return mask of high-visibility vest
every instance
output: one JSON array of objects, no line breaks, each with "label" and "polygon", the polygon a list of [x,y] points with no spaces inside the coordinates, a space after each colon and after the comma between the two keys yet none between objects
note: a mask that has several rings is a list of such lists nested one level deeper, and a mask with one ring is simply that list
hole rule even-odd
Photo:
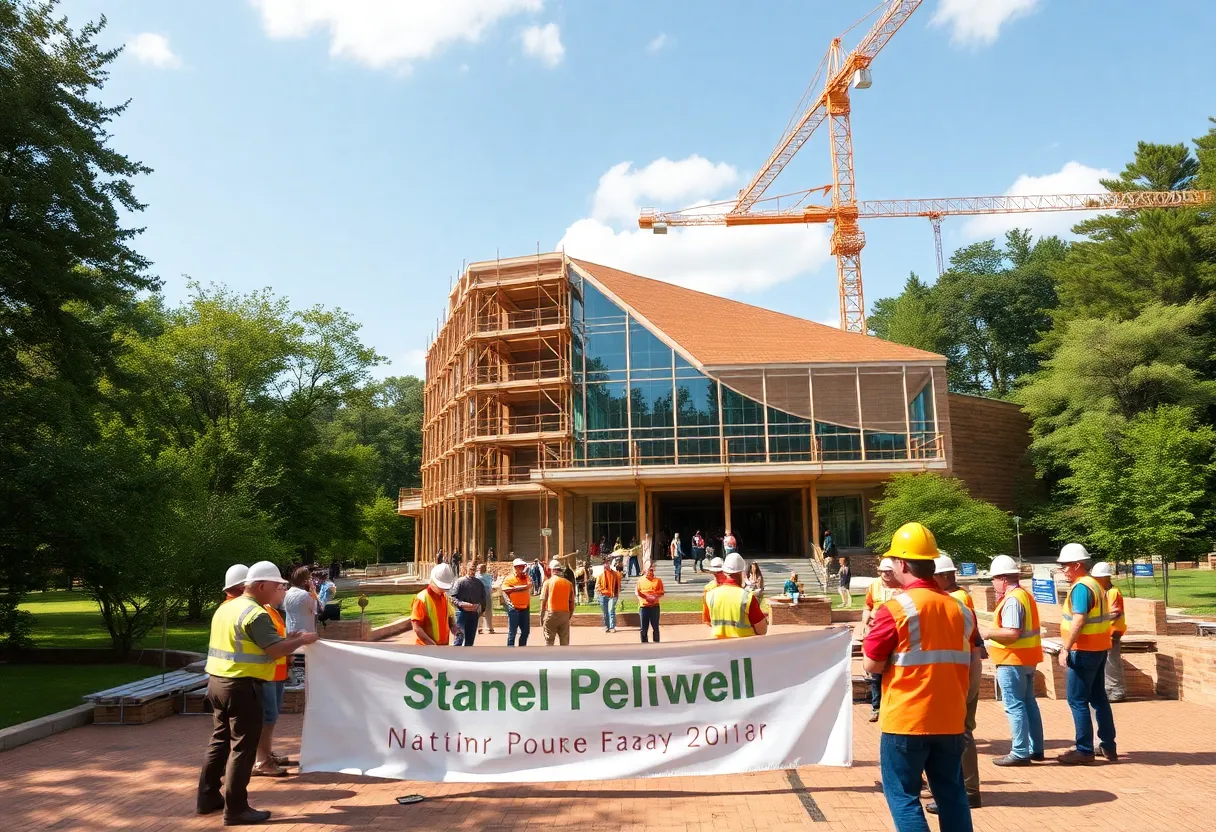
[{"label": "high-visibility vest", "polygon": [[865,607],[874,611],[902,591],[902,587],[888,587],[883,584],[881,578],[877,578],[868,585]]},{"label": "high-visibility vest", "polygon": [[[1088,588],[1093,599],[1092,605],[1086,613],[1086,622],[1073,645],[1074,650],[1098,652],[1108,650],[1111,646],[1111,624],[1105,592],[1093,577],[1083,576],[1073,584],[1080,583]],[[1061,629],[1061,639],[1067,639],[1071,630],[1073,613],[1071,606],[1071,586],[1062,608]]]},{"label": "high-visibility vest", "polygon": [[[445,595],[443,602],[443,616],[439,614],[438,607],[432,594],[428,589],[424,589],[416,596],[424,601],[427,613],[427,620],[424,625],[424,629],[437,646],[447,646],[450,642],[450,629],[448,617],[448,602]],[[416,636],[417,644],[425,644],[422,640]]]},{"label": "high-visibility vest", "polygon": [[[286,627],[284,619],[276,609],[269,605],[264,607],[270,616],[277,632],[280,637],[286,638]],[[285,681],[287,677],[288,656],[283,656],[275,661],[275,673],[273,681]]]},{"label": "high-visibility vest", "polygon": [[619,594],[620,580],[619,574],[611,568],[605,567],[597,579],[596,586],[596,592],[602,596],[611,597],[615,597]]},{"label": "high-visibility vest", "polygon": [[229,678],[250,678],[266,681],[273,681],[275,674],[275,662],[268,657],[263,650],[247,637],[244,627],[260,615],[266,615],[265,609],[246,595],[219,606],[212,619],[205,672],[213,676]]},{"label": "high-visibility vest", "polygon": [[948,592],[948,594],[960,601],[972,611],[974,612],[974,603],[968,591],[960,587]]},{"label": "high-visibility vest", "polygon": [[752,593],[732,583],[724,583],[709,591],[705,601],[710,613],[710,625],[714,638],[736,638],[754,636],[755,631],[750,621],[748,614],[753,597]]},{"label": "high-visibility vest", "polygon": [[[1106,593],[1108,613],[1111,619],[1112,632],[1117,632],[1121,634],[1126,633],[1127,627],[1121,592],[1118,588],[1112,586]],[[1120,611],[1115,612],[1116,605]]]},{"label": "high-visibility vest", "polygon": [[556,575],[548,579],[546,583],[548,587],[548,611],[566,612],[570,611],[573,588],[572,584],[563,577]]},{"label": "high-visibility vest", "polygon": [[974,630],[974,619],[963,603],[944,592],[913,586],[884,605],[894,619],[898,641],[883,677],[880,729],[885,733],[908,735],[962,734],[964,729],[971,657],[971,641]]},{"label": "high-visibility vest", "polygon": [[1001,644],[989,638],[986,643],[990,657],[995,665],[1015,665],[1033,667],[1040,663],[1043,659],[1039,613],[1034,598],[1023,587],[1015,586],[1006,593],[994,611],[994,626],[998,628],[1003,627],[1002,616],[1004,606],[1008,604],[1019,604],[1023,611],[1023,627],[1017,640],[1008,644]]},{"label": "high-visibility vest", "polygon": [[717,587],[722,584],[715,578],[707,582],[703,589],[703,597],[707,597],[710,592]]}]

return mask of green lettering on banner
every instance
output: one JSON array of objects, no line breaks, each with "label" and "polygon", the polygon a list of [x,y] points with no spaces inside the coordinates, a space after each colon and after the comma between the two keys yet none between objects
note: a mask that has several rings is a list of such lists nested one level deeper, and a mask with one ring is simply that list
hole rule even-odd
[{"label": "green lettering on banner", "polygon": [[600,686],[600,675],[594,669],[572,669],[571,674],[571,710],[576,711],[580,710],[580,699],[582,695],[594,693]]},{"label": "green lettering on banner", "polygon": [[725,674],[718,671],[714,671],[705,675],[704,690],[706,698],[714,702],[723,702],[727,697],[727,690],[729,683]]},{"label": "green lettering on banner", "polygon": [[754,698],[754,689],[752,671],[752,659],[747,656],[744,661],[745,694],[747,698]]},{"label": "green lettering on banner", "polygon": [[504,711],[507,709],[507,692],[505,683],[499,680],[487,680],[482,682],[481,690],[482,704],[482,710],[491,710],[490,701],[492,692],[497,692],[497,710]]},{"label": "green lettering on banner", "polygon": [[511,687],[511,704],[512,708],[518,711],[528,711],[532,709],[536,692],[534,686],[529,682],[525,680],[519,680]]},{"label": "green lettering on banner", "polygon": [[641,667],[636,665],[632,667],[633,687],[633,706],[636,708],[642,708],[642,671]]},{"label": "green lettering on banner", "polygon": [[464,712],[473,711],[477,710],[476,699],[476,683],[470,680],[458,680],[454,686],[454,695],[452,703],[452,710]]},{"label": "green lettering on banner", "polygon": [[695,703],[701,680],[701,673],[692,674],[691,680],[685,675],[677,675],[673,681],[671,677],[667,676],[662,677],[663,684],[667,694],[668,700],[671,704],[679,704],[681,699],[690,704]]},{"label": "green lettering on banner", "polygon": [[731,699],[736,700],[741,698],[738,660],[731,660],[730,664],[731,678]]},{"label": "green lettering on banner", "polygon": [[447,699],[447,690],[449,682],[445,670],[438,673],[436,683],[436,687],[438,694],[438,701],[437,699],[438,708],[442,711],[446,711],[450,709]]},{"label": "green lettering on banner", "polygon": [[419,679],[429,681],[432,677],[427,669],[419,667],[411,668],[406,674],[405,683],[407,688],[419,698],[415,699],[409,695],[404,696],[405,704],[416,710],[422,710],[429,706],[432,700],[432,693],[429,687],[417,681]]},{"label": "green lettering on banner", "polygon": [[605,683],[603,689],[603,701],[610,708],[618,710],[624,707],[628,703],[629,695],[629,688],[628,684],[624,679],[616,678],[610,678]]},{"label": "green lettering on banner", "polygon": [[540,669],[539,674],[540,704],[540,711],[549,711],[548,691],[547,669]]}]

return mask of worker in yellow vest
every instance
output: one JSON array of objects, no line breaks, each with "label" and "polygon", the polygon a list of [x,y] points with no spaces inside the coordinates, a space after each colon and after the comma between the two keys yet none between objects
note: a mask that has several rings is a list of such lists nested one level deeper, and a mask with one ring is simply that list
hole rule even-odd
[{"label": "worker in yellow vest", "polygon": [[1091,575],[1105,591],[1111,623],[1111,646],[1107,659],[1104,677],[1104,686],[1109,702],[1122,702],[1126,696],[1123,667],[1121,656],[1121,640],[1127,629],[1122,592],[1112,585],[1113,569],[1109,562],[1097,562],[1091,571]]},{"label": "worker in yellow vest", "polygon": [[1011,728],[1012,740],[1010,754],[992,761],[997,766],[1028,766],[1044,759],[1044,735],[1041,715],[1034,692],[1035,669],[1043,658],[1039,612],[1034,597],[1020,586],[1020,567],[1010,556],[1002,555],[993,559],[989,571],[996,596],[996,605],[993,615],[993,629],[989,631],[986,645],[991,659],[996,666],[996,680]]},{"label": "worker in yellow vest", "polygon": [[[882,558],[878,568],[878,577],[868,585],[860,620],[855,630],[854,638],[861,642],[867,633],[877,609],[903,590],[894,577],[893,564],[890,558]],[[867,686],[870,694],[871,710],[869,722],[878,722],[881,705],[882,676],[877,674],[866,674]]]},{"label": "worker in yellow vest", "polygon": [[1089,552],[1080,543],[1069,543],[1062,548],[1056,564],[1071,583],[1062,608],[1061,629],[1062,648],[1057,661],[1067,670],[1067,698],[1074,720],[1076,746],[1057,758],[1058,762],[1066,765],[1087,764],[1093,762],[1095,755],[1090,707],[1096,720],[1099,743],[1097,751],[1110,761],[1118,761],[1113,715],[1105,690],[1105,667],[1111,643],[1111,624],[1106,594],[1096,580],[1088,575]]},{"label": "worker in yellow vest", "polygon": [[[962,766],[965,787],[969,798],[973,806],[980,805],[980,777],[978,763],[978,753],[974,737],[981,674],[977,672],[970,675],[967,699]],[[934,580],[938,587],[966,606],[974,617],[975,612],[974,603],[969,593],[957,583],[957,570],[951,558],[946,555],[939,555],[935,560],[935,569]],[[936,813],[936,805],[931,802],[926,808],[931,813]]]},{"label": "worker in yellow vest", "polygon": [[703,601],[710,591],[718,586],[722,583],[723,575],[722,568],[724,560],[720,557],[714,557],[710,559],[707,570],[711,575],[711,579],[703,586]]},{"label": "worker in yellow vest", "polygon": [[763,613],[757,596],[742,587],[747,566],[745,559],[736,552],[732,552],[723,559],[721,583],[704,594],[703,621],[710,626],[712,635],[716,639],[747,637],[766,634],[768,627],[767,616]]},{"label": "worker in yellow vest", "polygon": [[964,604],[941,590],[933,580],[938,549],[932,533],[920,523],[907,523],[895,533],[888,556],[893,560],[893,572],[904,591],[880,607],[863,644],[863,670],[883,675],[883,705],[880,716],[880,770],[883,791],[897,832],[923,832],[928,829],[919,800],[922,776],[927,777],[943,830],[972,832],[971,805],[963,780],[962,761],[968,692],[971,674],[980,672],[979,639],[974,616]]},{"label": "worker in yellow vest", "polygon": [[199,779],[196,808],[200,815],[224,809],[224,825],[248,825],[264,823],[272,813],[249,807],[247,790],[263,725],[262,684],[275,678],[277,660],[318,639],[316,633],[291,633],[281,638],[264,606],[279,595],[279,587],[286,584],[275,564],[265,561],[250,566],[245,581],[245,592],[238,598],[220,605],[212,619],[205,672],[210,675],[206,697],[213,714],[213,733]]}]

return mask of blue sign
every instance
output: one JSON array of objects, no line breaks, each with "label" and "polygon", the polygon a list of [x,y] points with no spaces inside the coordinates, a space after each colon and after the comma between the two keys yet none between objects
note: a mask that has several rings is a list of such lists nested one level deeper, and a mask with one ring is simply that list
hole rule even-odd
[{"label": "blue sign", "polygon": [[958,571],[960,576],[977,576],[977,565],[974,563],[964,562],[959,564],[959,569]]},{"label": "blue sign", "polygon": [[1055,604],[1058,602],[1054,580],[1050,579],[1040,579],[1036,578],[1032,580],[1032,594],[1036,602],[1051,604]]},{"label": "blue sign", "polygon": [[1135,563],[1133,566],[1133,575],[1136,577],[1154,577],[1154,567],[1152,563]]}]

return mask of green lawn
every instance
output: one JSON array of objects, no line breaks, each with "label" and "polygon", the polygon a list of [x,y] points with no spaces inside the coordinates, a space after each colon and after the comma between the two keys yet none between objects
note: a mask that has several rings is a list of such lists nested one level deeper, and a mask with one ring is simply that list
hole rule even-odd
[{"label": "green lawn", "polygon": [[[61,647],[106,648],[111,646],[111,640],[96,603],[83,592],[54,591],[30,593],[19,608],[32,612],[35,616],[33,640],[36,647]],[[206,652],[209,628],[208,623],[176,621],[171,618],[169,622],[167,648],[199,652]],[[157,625],[140,646],[154,648],[161,647],[161,628]]]},{"label": "green lawn", "polygon": [[[1184,607],[1189,615],[1216,615],[1216,571],[1194,569],[1170,570],[1170,592],[1169,607]],[[1158,567],[1156,578],[1136,578],[1135,596],[1143,598],[1163,599],[1163,581]],[[1131,578],[1120,577],[1115,583],[1126,596],[1132,597]]]},{"label": "green lawn", "polygon": [[0,699],[0,729],[82,704],[82,696],[134,681],[156,673],[155,669],[136,665],[114,664],[77,665],[0,664],[0,687],[5,693]]}]

